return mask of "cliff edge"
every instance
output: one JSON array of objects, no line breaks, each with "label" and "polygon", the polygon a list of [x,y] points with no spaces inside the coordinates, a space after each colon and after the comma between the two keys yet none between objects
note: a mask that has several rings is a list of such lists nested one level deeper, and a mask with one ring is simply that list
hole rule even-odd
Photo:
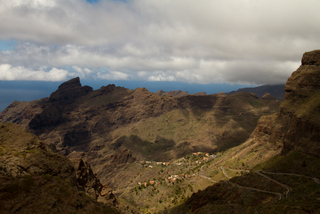
[{"label": "cliff edge", "polygon": [[285,86],[285,100],[281,105],[278,113],[269,116],[265,116],[260,119],[255,130],[251,135],[251,139],[262,141],[267,141],[276,146],[282,146],[282,153],[286,154],[292,150],[298,149],[308,154],[319,156],[320,152],[320,71],[320,50],[314,50],[303,54],[301,66],[289,77]]}]

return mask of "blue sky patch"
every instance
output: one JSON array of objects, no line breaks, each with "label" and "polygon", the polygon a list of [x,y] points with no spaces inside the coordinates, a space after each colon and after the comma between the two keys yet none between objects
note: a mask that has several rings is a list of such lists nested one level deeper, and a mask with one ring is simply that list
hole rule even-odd
[{"label": "blue sky patch", "polygon": [[100,0],[88,0],[86,1],[92,4],[96,3]]},{"label": "blue sky patch", "polygon": [[15,40],[0,40],[0,50],[5,51],[9,50],[13,50],[15,46],[16,42]]}]

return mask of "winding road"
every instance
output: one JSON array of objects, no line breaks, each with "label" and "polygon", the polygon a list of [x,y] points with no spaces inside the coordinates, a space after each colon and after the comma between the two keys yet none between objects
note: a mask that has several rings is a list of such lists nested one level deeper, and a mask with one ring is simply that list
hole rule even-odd
[{"label": "winding road", "polygon": [[[286,196],[287,199],[289,197],[292,190],[290,187],[278,181],[273,179],[266,175],[265,174],[284,175],[292,176],[296,176],[303,177],[311,179],[317,183],[318,184],[320,184],[320,180],[318,178],[302,175],[290,173],[280,173],[268,172],[260,170],[257,170],[255,173],[277,184],[287,189]],[[235,183],[228,181],[231,184],[238,187],[251,190],[256,191],[273,194],[279,196],[279,200],[283,199],[284,197],[281,193],[268,191],[263,190],[255,188],[248,187],[239,185]],[[224,175],[225,176],[230,179],[231,178],[226,172],[224,167],[222,165],[221,168]],[[236,170],[227,168],[230,170],[235,171],[244,171],[249,172],[249,170]]]},{"label": "winding road", "polygon": [[[292,190],[290,187],[275,180],[261,173],[262,171],[259,170],[255,172],[257,174],[277,184],[286,188],[287,190],[286,195],[287,199],[290,195],[290,193]],[[275,172],[274,174],[276,174]]]},{"label": "winding road", "polygon": [[239,185],[235,183],[229,181],[230,184],[238,187],[241,188],[250,190],[260,192],[271,194],[279,196],[279,200],[283,199],[284,197],[281,193],[268,191],[255,188],[248,187]]},{"label": "winding road", "polygon": [[233,177],[228,176],[225,171],[225,168],[223,167],[221,167],[223,173],[226,177],[230,179],[231,178]]}]

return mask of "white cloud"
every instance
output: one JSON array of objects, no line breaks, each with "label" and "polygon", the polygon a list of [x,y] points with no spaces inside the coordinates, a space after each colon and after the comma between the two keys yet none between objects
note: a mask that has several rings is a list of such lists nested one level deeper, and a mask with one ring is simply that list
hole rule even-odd
[{"label": "white cloud", "polygon": [[155,72],[147,78],[147,80],[152,81],[177,81],[176,77],[173,75],[167,74],[169,73],[159,72]]},{"label": "white cloud", "polygon": [[[129,80],[135,79],[163,81],[172,80],[201,83],[220,82],[265,84],[270,83],[283,83],[297,67],[304,52],[319,48],[320,29],[318,25],[320,21],[320,0],[260,0],[228,0],[220,1],[204,0],[197,2],[190,0],[134,0],[125,2],[109,0],[100,1],[92,5],[83,0],[0,0],[0,39],[14,39],[18,41],[14,50],[0,53],[0,64],[11,64],[13,69],[21,67],[30,72],[40,71],[42,66],[61,68],[71,67],[70,75],[79,75],[84,78],[92,77]],[[100,72],[106,67],[109,72]],[[15,79],[19,76],[12,74]]]},{"label": "white cloud", "polygon": [[104,72],[99,72],[98,71],[97,76],[99,79],[116,80],[128,80],[130,79],[130,75],[122,72],[116,71],[106,71]]},{"label": "white cloud", "polygon": [[27,69],[27,68],[21,66],[13,67],[11,65],[7,64],[1,64],[0,67],[0,80],[28,80],[49,81],[60,81],[65,80],[69,77],[68,72],[68,71],[61,69],[53,68],[49,71],[48,72],[41,70],[36,71]]}]

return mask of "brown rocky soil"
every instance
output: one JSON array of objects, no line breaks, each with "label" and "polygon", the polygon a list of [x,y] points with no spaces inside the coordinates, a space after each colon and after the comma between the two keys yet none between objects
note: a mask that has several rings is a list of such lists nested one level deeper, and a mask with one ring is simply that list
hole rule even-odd
[{"label": "brown rocky soil", "polygon": [[[102,185],[99,180],[94,174],[89,164],[81,159],[70,161],[65,157],[53,152],[51,148],[20,126],[15,124],[0,124],[0,205],[0,213],[55,213],[68,212],[86,213],[94,211],[98,213],[119,213],[115,209],[118,203],[110,188]],[[102,201],[105,205],[97,203]]]}]

